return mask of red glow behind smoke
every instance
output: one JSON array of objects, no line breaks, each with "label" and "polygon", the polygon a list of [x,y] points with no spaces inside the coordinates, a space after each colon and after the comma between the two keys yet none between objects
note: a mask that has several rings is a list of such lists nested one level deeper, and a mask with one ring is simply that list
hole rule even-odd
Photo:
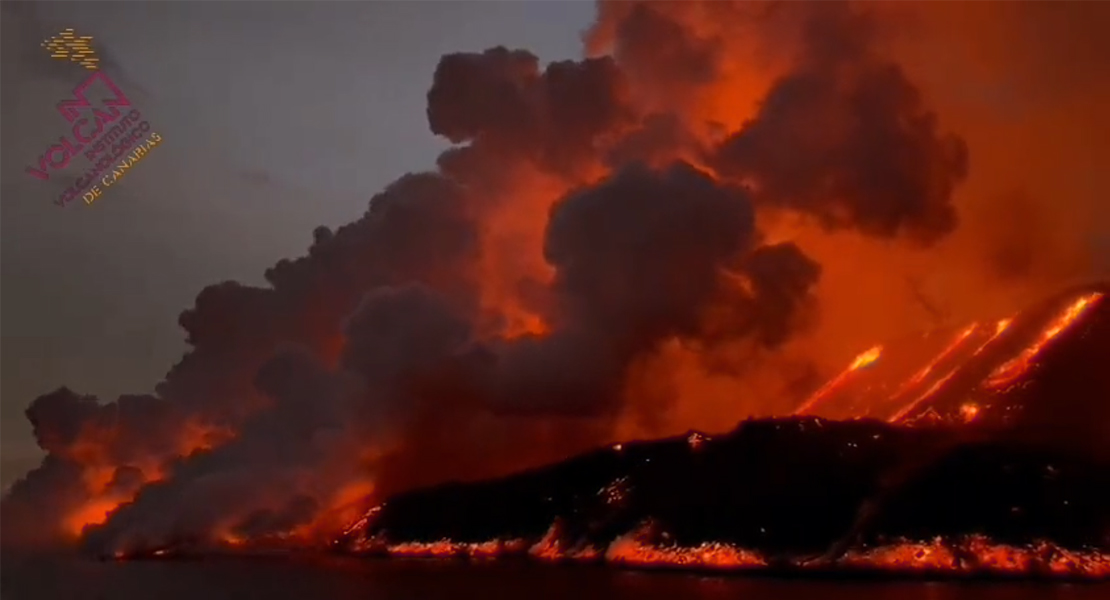
[{"label": "red glow behind smoke", "polygon": [[[856,359],[845,372],[833,379],[802,405],[794,414],[809,414],[837,418],[879,417],[892,423],[903,423],[928,413],[953,421],[970,422],[979,416],[984,407],[1005,403],[1004,396],[1035,368],[1038,358],[1059,336],[1082,321],[1104,296],[1101,292],[1081,292],[1072,297],[1046,321],[1034,323],[1035,333],[1017,345],[1011,343],[985,353],[1009,328],[1014,319],[1008,318],[992,323],[973,323],[958,331],[955,336],[910,377],[900,381],[898,371],[876,372],[857,381],[849,379],[861,363],[871,364],[880,360],[880,354],[875,348]],[[954,395],[966,397],[950,413],[932,403],[936,398]],[[968,379],[968,373],[982,369],[984,360],[989,361],[989,371]],[[958,384],[958,389],[947,388]]]},{"label": "red glow behind smoke", "polygon": [[[1010,321],[960,321],[965,314],[990,314],[1059,283],[1051,277],[1009,287],[985,283],[976,232],[959,228],[959,190],[970,179],[969,143],[947,127],[947,112],[936,112],[933,97],[951,99],[945,88],[920,88],[928,67],[901,45],[887,10],[840,3],[786,3],[773,10],[758,2],[601,2],[587,48],[595,58],[547,65],[526,51],[459,53],[442,58],[427,99],[431,131],[453,143],[433,172],[404,176],[372,200],[366,216],[335,231],[320,227],[305,258],[282,261],[267,272],[265,288],[221,284],[207,288],[181,319],[191,350],[167,375],[157,394],[109,403],[59,392],[28,411],[49,461],[5,499],[6,523],[37,513],[48,524],[27,533],[71,538],[96,532],[113,551],[138,541],[172,545],[178,537],[241,549],[264,544],[321,545],[358,518],[368,504],[403,489],[449,479],[488,478],[631,437],[728,428],[751,414],[821,414],[839,418],[873,417],[906,424],[933,412],[946,419],[980,423],[996,411],[1006,390],[1031,372],[1041,352],[1100,301],[1077,299],[1035,342],[1015,350],[1003,344]],[[711,566],[760,564],[747,550],[720,546],[678,550],[648,549],[629,539],[616,549],[532,547],[533,555],[600,557],[624,564],[666,563]],[[922,313],[944,313],[922,294],[894,293],[889,282],[925,272],[934,286],[949,291],[962,328],[931,333],[915,345],[887,342],[922,328]],[[394,555],[496,555],[512,542],[461,547],[449,541],[395,546]],[[812,378],[846,348],[866,350],[822,387]],[[993,137],[974,127],[972,152],[994,149]],[[984,359],[996,368],[986,380],[970,372]],[[1006,288],[1004,301],[979,303],[984,292]],[[902,248],[933,247],[927,260]],[[965,391],[955,409],[943,403]]]},{"label": "red glow behind smoke", "polygon": [[1070,327],[1090,308],[1102,299],[1103,294],[1095,292],[1083,295],[1073,301],[1052,322],[1035,341],[1023,350],[1019,355],[997,367],[991,374],[986,383],[988,387],[997,389],[1012,383],[1028,370],[1033,362],[1047,344],[1051,342],[1061,333]]}]

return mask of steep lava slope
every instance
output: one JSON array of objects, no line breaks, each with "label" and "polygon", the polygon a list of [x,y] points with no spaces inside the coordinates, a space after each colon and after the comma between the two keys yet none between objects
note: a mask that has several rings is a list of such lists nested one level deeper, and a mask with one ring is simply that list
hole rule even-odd
[{"label": "steep lava slope", "polygon": [[1106,285],[1070,291],[1002,322],[973,325],[933,337],[933,347],[914,339],[864,353],[852,367],[803,403],[797,416],[746,421],[729,433],[712,437],[694,432],[681,438],[620,444],[548,467],[493,481],[444,485],[397,496],[371,510],[334,543],[336,550],[374,555],[471,558],[522,555],[545,560],[604,561],[624,565],[810,572],[868,572],[968,575],[974,574],[1110,578],[1110,467],[1104,442],[1110,420],[1110,303],[1103,302]]}]

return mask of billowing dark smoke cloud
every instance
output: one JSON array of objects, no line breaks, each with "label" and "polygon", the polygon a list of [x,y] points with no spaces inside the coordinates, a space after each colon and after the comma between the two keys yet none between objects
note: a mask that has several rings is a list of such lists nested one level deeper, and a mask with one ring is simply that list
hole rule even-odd
[{"label": "billowing dark smoke cloud", "polygon": [[412,376],[424,375],[448,358],[460,353],[472,335],[468,323],[452,311],[451,307],[440,295],[426,288],[412,286],[399,289],[380,288],[368,294],[347,325],[346,334],[348,341],[342,362],[345,369],[358,374],[370,383],[387,384]]},{"label": "billowing dark smoke cloud", "polygon": [[[126,395],[109,404],[100,404],[94,396],[80,396],[65,387],[40,397],[27,409],[27,417],[31,421],[39,446],[52,455],[79,460],[94,454],[108,465],[132,465],[153,457],[158,460],[175,456],[179,445],[179,437],[190,433],[181,429],[183,418],[179,407],[163,399],[148,395]],[[95,444],[83,443],[95,439]]]},{"label": "billowing dark smoke cloud", "polygon": [[311,354],[300,348],[284,348],[260,368],[256,378],[257,386],[273,403],[244,424],[235,440],[178,465],[172,478],[147,486],[131,505],[124,506],[110,523],[90,538],[92,545],[117,547],[185,539],[204,531],[233,536],[254,536],[275,531],[286,531],[309,522],[319,508],[320,482],[335,485],[326,471],[333,453],[344,449],[339,440],[344,428],[343,399],[349,391]]},{"label": "billowing dark smoke cloud", "polygon": [[[627,378],[632,366],[671,341],[702,350],[739,341],[770,350],[789,340],[805,321],[822,268],[791,242],[768,244],[757,226],[757,207],[778,206],[882,237],[904,232],[931,240],[954,226],[948,195],[965,167],[960,143],[941,135],[904,75],[870,55],[852,18],[813,21],[798,67],[773,86],[759,114],[705,160],[694,160],[685,150],[714,147],[690,126],[698,117],[680,111],[683,85],[696,88],[714,80],[721,46],[691,33],[683,22],[643,8],[626,12],[615,33],[627,42],[612,56],[540,65],[530,52],[499,49],[443,57],[427,98],[430,129],[458,145],[441,155],[437,171],[405,175],[373,198],[364,217],[335,231],[318,227],[306,257],[281,261],[265,274],[270,287],[256,288],[228,282],[206,288],[179,321],[192,348],[150,396],[129,396],[108,404],[64,390],[37,399],[28,411],[48,459],[3,501],[4,523],[28,519],[36,497],[62,498],[35,516],[43,536],[73,535],[124,503],[86,538],[97,548],[115,549],[185,539],[215,542],[310,534],[355,491],[382,493],[442,479],[485,476],[557,458],[609,440],[628,399]],[[636,57],[651,47],[667,50],[657,69],[684,82],[669,96],[638,95],[654,72]],[[523,306],[536,323],[524,333],[497,327]],[[543,236],[528,238],[528,226],[503,237],[501,229],[539,220]],[[535,253],[548,272],[529,272],[526,253]]]},{"label": "billowing dark smoke cloud", "polygon": [[968,174],[967,148],[962,139],[939,131],[937,116],[924,107],[922,95],[899,66],[875,54],[871,19],[837,2],[806,5],[811,12],[802,28],[802,52],[797,69],[777,81],[764,99],[757,115],[722,145],[714,161],[723,174],[751,180],[761,201],[810,214],[831,228],[853,227],[875,236],[907,235],[924,242],[934,242],[956,227],[956,211],[951,199],[955,188]]},{"label": "billowing dark smoke cloud", "polygon": [[233,538],[254,538],[310,525],[332,493],[370,468],[361,455],[370,439],[383,447],[389,443],[391,430],[414,409],[406,404],[418,400],[410,386],[435,376],[469,338],[468,326],[440,294],[415,283],[399,288],[380,286],[367,294],[345,324],[346,344],[338,370],[323,363],[310,348],[288,346],[281,349],[258,370],[253,384],[271,402],[242,425],[236,439],[181,465],[171,479],[150,486],[88,540],[95,547],[127,548],[157,540],[182,540],[202,532]]},{"label": "billowing dark smoke cloud", "polygon": [[[593,156],[595,146],[603,136],[634,123],[635,114],[630,105],[623,75],[612,58],[553,62],[541,71],[538,58],[529,52],[498,47],[481,53],[461,53],[444,56],[436,69],[433,86],[429,92],[427,113],[431,130],[457,144],[469,142],[482,151],[500,155],[507,160],[526,158],[545,168],[560,172],[571,172]],[[463,172],[449,169],[452,174],[467,179]]]},{"label": "billowing dark smoke cloud", "polygon": [[731,103],[718,101],[739,93],[719,87],[731,68],[731,53],[751,52],[753,65],[786,63],[786,73],[778,72],[758,99],[756,112],[721,142],[702,140],[704,158],[719,174],[752,184],[757,204],[805,213],[831,229],[849,228],[878,237],[902,236],[926,243],[934,243],[956,228],[955,189],[968,175],[968,153],[964,140],[941,129],[937,115],[926,106],[923,95],[901,66],[882,53],[878,23],[864,8],[843,2],[740,3],[616,2],[601,5],[601,20],[588,37],[595,50],[611,50],[627,73],[632,87],[663,115],[646,132],[673,142],[676,148],[699,146],[677,131],[676,123],[692,127],[691,117],[728,117],[730,103],[739,115],[746,110],[741,96]]},{"label": "billowing dark smoke cloud", "polygon": [[[778,301],[775,295],[746,295],[728,285],[730,277],[745,277],[745,266],[759,265],[761,256],[749,256],[757,241],[753,209],[746,192],[740,187],[725,185],[681,162],[661,172],[637,163],[626,167],[599,184],[572,193],[553,207],[544,244],[546,260],[557,270],[552,291],[557,299],[556,334],[516,341],[504,348],[498,379],[505,387],[496,394],[518,410],[613,411],[631,358],[668,338],[743,337],[758,329],[780,327],[774,319],[757,322],[749,317],[760,310],[768,314],[774,309],[758,307],[762,299]],[[800,284],[769,282],[772,287],[804,296],[816,278],[816,268],[803,269]],[[707,324],[704,313],[713,303],[733,305],[734,313]],[[811,264],[791,245],[780,250],[808,268]],[[765,336],[766,341],[780,341],[777,336]],[[782,271],[788,279],[797,273]]]},{"label": "billowing dark smoke cloud", "polygon": [[[422,283],[436,287],[465,310],[472,285],[465,280],[466,266],[474,258],[476,234],[464,191],[454,182],[434,174],[404,176],[373,199],[365,217],[333,233],[323,228],[316,230],[315,243],[304,258],[280,262],[266,274],[272,288],[253,288],[230,282],[208,287],[198,296],[195,307],[182,314],[180,321],[192,348],[158,386],[158,396],[132,396],[107,404],[63,390],[37,399],[27,411],[45,448],[53,456],[80,467],[85,483],[72,486],[83,493],[65,495],[63,515],[107,493],[103,483],[117,466],[139,466],[148,482],[169,476],[170,461],[226,440],[225,432],[250,447],[256,438],[273,438],[280,447],[284,436],[271,434],[273,428],[254,424],[259,419],[303,421],[303,415],[274,393],[278,385],[256,387],[256,375],[281,345],[297,345],[326,362],[336,360],[343,343],[343,324],[369,290],[400,282]],[[239,460],[230,450],[230,458],[202,456],[193,472]],[[69,529],[60,514],[38,531],[47,537],[57,534],[50,526]],[[22,520],[18,503],[5,501],[5,520]],[[161,509],[172,519],[176,507],[188,507],[164,492],[160,499],[174,503]],[[18,483],[11,492],[14,498],[30,492],[26,483]],[[286,454],[274,454],[276,469]],[[327,402],[318,399],[320,412],[326,412]],[[96,481],[89,481],[88,473],[96,473]],[[220,487],[223,499],[232,497]],[[185,483],[197,477],[181,476]]]}]

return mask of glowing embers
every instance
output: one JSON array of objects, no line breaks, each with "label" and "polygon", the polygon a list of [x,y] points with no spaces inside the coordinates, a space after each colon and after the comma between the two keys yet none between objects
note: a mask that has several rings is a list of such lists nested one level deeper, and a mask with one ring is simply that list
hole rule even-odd
[{"label": "glowing embers", "polygon": [[985,384],[988,389],[998,390],[1012,384],[1028,371],[1036,358],[1046,346],[1060,334],[1071,326],[1090,308],[1102,299],[1103,294],[1098,292],[1086,294],[1075,300],[1056,316],[1033,343],[1026,347],[1019,355],[1000,365],[990,374]]},{"label": "glowing embers", "polygon": [[757,553],[723,543],[709,542],[693,547],[661,547],[645,543],[639,540],[636,532],[614,540],[605,554],[606,561],[614,564],[641,568],[648,567],[688,568],[734,570],[762,568],[767,566],[766,560]]},{"label": "glowing embers", "polygon": [[702,447],[708,439],[712,439],[707,436],[698,432],[691,432],[687,438],[687,442],[691,449],[696,450]]},{"label": "glowing embers", "polygon": [[565,554],[561,549],[560,536],[561,528],[557,520],[549,528],[542,538],[528,550],[528,554],[533,557],[539,559],[552,561],[561,559]]},{"label": "glowing embers", "polygon": [[385,555],[398,558],[493,560],[513,556],[526,556],[545,562],[604,562],[615,566],[645,569],[679,569],[737,571],[784,569],[790,572],[820,572],[839,571],[899,575],[921,575],[943,577],[961,577],[981,575],[1012,577],[1040,577],[1070,579],[1105,579],[1110,577],[1110,556],[1100,551],[1067,549],[1046,541],[1037,541],[1021,546],[1001,544],[981,535],[947,538],[939,537],[926,541],[903,540],[879,546],[852,548],[837,558],[806,559],[785,557],[775,567],[759,552],[726,543],[709,541],[694,546],[658,545],[647,541],[647,528],[641,527],[613,540],[603,552],[593,545],[580,543],[564,549],[557,525],[553,525],[540,541],[529,547],[525,540],[494,540],[478,543],[457,542],[445,539],[432,542],[409,542],[385,545]]},{"label": "glowing embers", "polygon": [[927,543],[905,541],[900,543],[868,549],[852,549],[837,561],[838,566],[860,569],[875,569],[902,572],[939,571],[950,571],[957,568],[958,560],[955,553],[939,538]]},{"label": "glowing embers", "polygon": [[568,544],[563,538],[563,529],[558,518],[548,529],[545,534],[538,542],[527,548],[527,555],[534,559],[546,562],[594,562],[602,559],[603,555],[601,551],[592,545],[583,542]]},{"label": "glowing embers", "polygon": [[586,562],[604,559],[607,563],[623,566],[646,568],[702,568],[730,570],[763,567],[767,565],[766,561],[756,553],[738,548],[728,544],[712,542],[703,543],[695,547],[659,546],[644,541],[651,527],[646,525],[615,539],[603,553],[590,544],[579,543],[566,548],[560,537],[561,528],[557,523],[552,525],[542,539],[530,548],[528,554],[533,558],[549,562],[563,561]]},{"label": "glowing embers", "polygon": [[984,536],[971,536],[957,540],[948,540],[938,537],[928,542],[906,541],[872,548],[851,550],[836,561],[836,566],[853,570],[880,571],[895,573],[923,573],[954,576],[987,575],[1024,577],[1037,576],[1102,579],[1110,577],[1110,556],[1095,550],[1085,551],[1070,550],[1042,540],[1022,547],[995,543]]},{"label": "glowing embers", "polygon": [[484,542],[472,543],[455,542],[447,539],[432,542],[412,542],[389,545],[386,549],[387,554],[392,557],[419,558],[457,558],[490,559],[504,556],[521,554],[527,546],[523,540],[492,540]]},{"label": "glowing embers", "polygon": [[372,521],[378,517],[385,506],[385,502],[371,508],[361,517],[343,530],[342,535],[347,536],[353,535],[366,529]]},{"label": "glowing embers", "polygon": [[832,393],[849,381],[856,372],[875,363],[882,355],[882,345],[877,345],[857,356],[848,368],[838,376],[827,383],[802,404],[795,412],[796,415],[806,414],[816,405]]},{"label": "glowing embers", "polygon": [[608,506],[623,506],[627,500],[630,493],[629,477],[625,476],[617,479],[600,490],[598,494]]},{"label": "glowing embers", "polygon": [[962,404],[959,410],[959,414],[965,423],[973,421],[979,414],[981,408],[976,404],[971,402]]}]

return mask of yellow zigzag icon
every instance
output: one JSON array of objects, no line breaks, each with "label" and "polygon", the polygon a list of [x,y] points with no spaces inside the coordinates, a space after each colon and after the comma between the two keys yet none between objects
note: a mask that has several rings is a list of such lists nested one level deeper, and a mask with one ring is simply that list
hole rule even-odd
[{"label": "yellow zigzag icon", "polygon": [[92,36],[77,36],[70,27],[55,36],[43,41],[41,46],[49,50],[52,58],[77,62],[86,69],[97,70],[99,59],[91,46]]}]

